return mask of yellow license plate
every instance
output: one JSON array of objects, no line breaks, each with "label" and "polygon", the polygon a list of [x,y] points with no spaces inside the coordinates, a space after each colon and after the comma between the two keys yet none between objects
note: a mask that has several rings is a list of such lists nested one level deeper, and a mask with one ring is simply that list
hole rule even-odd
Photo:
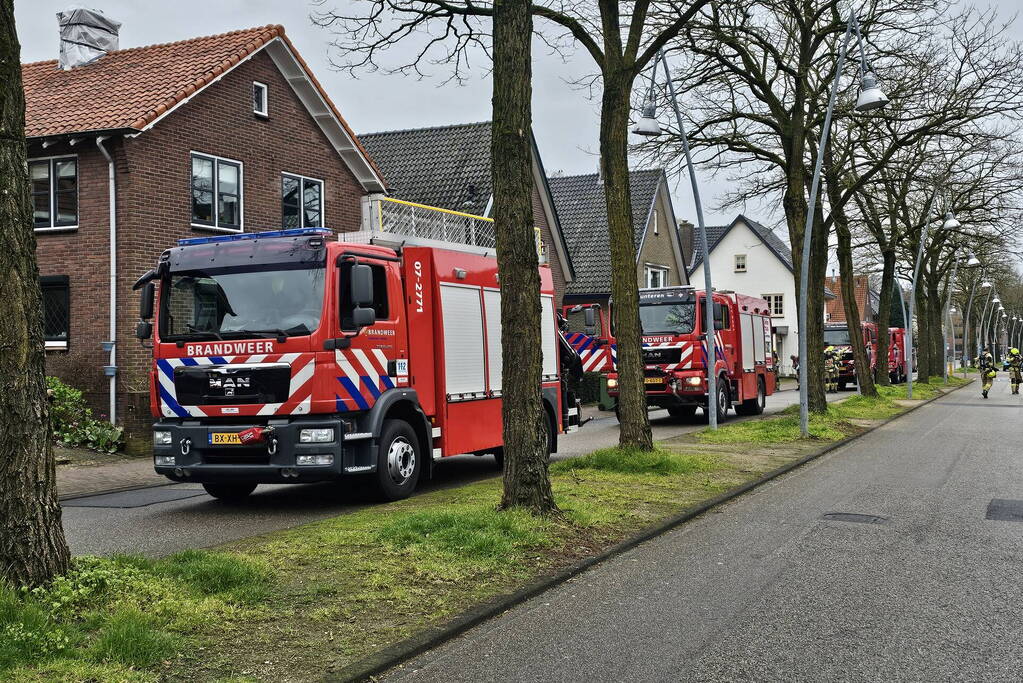
[{"label": "yellow license plate", "polygon": [[209,434],[209,441],[210,445],[241,445],[241,441],[238,433],[230,432],[214,432]]},{"label": "yellow license plate", "polygon": [[665,380],[663,378],[655,377],[646,377],[643,381],[647,384],[663,384]]}]

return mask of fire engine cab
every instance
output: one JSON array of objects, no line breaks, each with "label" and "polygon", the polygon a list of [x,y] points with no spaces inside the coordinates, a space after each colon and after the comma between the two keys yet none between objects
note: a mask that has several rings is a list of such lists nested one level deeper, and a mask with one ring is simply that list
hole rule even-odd
[{"label": "fire engine cab", "polygon": [[[825,324],[824,333],[824,347],[833,346],[840,353],[838,389],[843,391],[848,384],[857,384],[854,356],[848,324]],[[904,381],[906,376],[905,339],[905,330],[901,328],[889,328],[889,351],[888,368],[891,381],[897,383]],[[878,332],[876,324],[868,322],[861,322],[863,340],[872,371],[876,369],[878,349]]]},{"label": "fire engine cab", "polygon": [[[355,474],[372,481],[383,500],[407,497],[436,460],[453,455],[494,453],[500,464],[502,456],[502,401],[501,293],[496,260],[488,255],[431,246],[390,247],[328,240],[329,230],[300,229],[182,240],[160,256],[157,266],[135,284],[142,294],[138,338],[153,341],[150,387],[156,471],[176,482],[200,482],[212,496],[229,499],[245,497],[261,483],[291,483],[335,480]],[[557,434],[579,423],[579,410],[562,386],[552,278],[549,267],[541,266],[543,350],[542,389],[550,452],[557,451]]]},{"label": "fire engine cab", "polygon": [[[697,407],[707,407],[707,342],[704,330],[704,312],[705,292],[688,287],[639,290],[639,310],[645,366],[644,377],[647,405],[668,409],[672,417],[693,416]],[[767,396],[776,391],[776,377],[772,353],[770,309],[766,300],[726,291],[718,291],[713,293],[713,311],[717,352],[713,367],[717,378],[716,396],[719,419],[724,419],[731,406],[741,415],[755,415],[763,412]],[[617,398],[618,375],[613,371],[608,374],[608,393]]]}]

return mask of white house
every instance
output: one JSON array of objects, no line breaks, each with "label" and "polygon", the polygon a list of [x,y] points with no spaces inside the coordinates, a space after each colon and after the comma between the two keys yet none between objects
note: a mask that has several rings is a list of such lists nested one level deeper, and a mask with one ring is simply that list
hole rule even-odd
[{"label": "white house", "polygon": [[[707,233],[713,284],[717,290],[733,290],[747,295],[764,297],[771,305],[774,348],[783,375],[794,375],[791,356],[798,354],[798,323],[794,274],[790,249],[786,242],[765,226],[740,214],[730,224],[721,226],[707,226]],[[702,256],[691,224],[682,224],[683,244],[692,240],[694,257],[689,269],[691,284],[698,288],[704,287]],[[826,290],[825,297],[834,298],[833,294]]]}]

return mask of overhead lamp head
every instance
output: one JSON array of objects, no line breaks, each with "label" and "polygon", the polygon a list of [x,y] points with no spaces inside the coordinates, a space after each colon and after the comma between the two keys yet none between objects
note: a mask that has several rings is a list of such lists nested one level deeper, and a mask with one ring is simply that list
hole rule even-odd
[{"label": "overhead lamp head", "polygon": [[884,107],[889,103],[889,99],[877,85],[877,78],[871,71],[863,73],[861,87],[857,100],[855,108],[857,112],[865,112],[875,110]]},{"label": "overhead lamp head", "polygon": [[980,260],[970,251],[967,262],[966,266],[976,266],[981,264]]},{"label": "overhead lamp head", "polygon": [[653,101],[648,101],[644,106],[640,120],[632,130],[634,134],[650,137],[661,135],[662,131],[656,117],[656,107]]},{"label": "overhead lamp head", "polygon": [[984,288],[989,288],[992,286],[990,281],[985,280],[981,283],[981,287]]},{"label": "overhead lamp head", "polygon": [[997,295],[992,299],[992,303],[999,304],[1000,304],[1000,300],[998,296]]},{"label": "overhead lamp head", "polygon": [[948,230],[955,230],[963,226],[954,216],[953,212],[950,211],[946,213],[945,219],[943,225],[943,229]]}]

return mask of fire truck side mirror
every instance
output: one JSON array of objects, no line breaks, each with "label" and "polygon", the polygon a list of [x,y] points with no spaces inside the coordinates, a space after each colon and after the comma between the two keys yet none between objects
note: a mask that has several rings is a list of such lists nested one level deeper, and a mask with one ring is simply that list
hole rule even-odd
[{"label": "fire truck side mirror", "polygon": [[153,330],[153,326],[151,322],[140,320],[136,325],[135,332],[135,336],[141,341],[151,338]]},{"label": "fire truck side mirror", "polygon": [[358,328],[362,328],[373,324],[376,318],[375,311],[372,307],[367,307],[357,306],[353,311],[352,317],[354,325]]},{"label": "fire truck side mirror", "polygon": [[350,284],[352,301],[357,308],[371,306],[373,302],[373,274],[370,266],[363,264],[357,264],[352,267]]},{"label": "fire truck side mirror", "polygon": [[589,307],[584,310],[584,323],[587,328],[594,328],[596,325],[596,319],[595,310],[591,307]]},{"label": "fire truck side mirror", "polygon": [[145,321],[152,318],[154,309],[155,287],[152,282],[148,282],[143,287],[140,296],[140,304],[139,315],[141,320]]}]

